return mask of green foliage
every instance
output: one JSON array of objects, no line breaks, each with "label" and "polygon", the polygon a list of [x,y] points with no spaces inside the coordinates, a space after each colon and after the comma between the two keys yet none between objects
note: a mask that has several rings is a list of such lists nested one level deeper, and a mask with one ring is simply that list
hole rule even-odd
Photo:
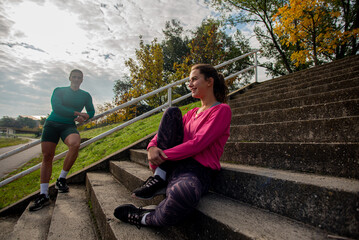
[{"label": "green foliage", "polygon": [[0,127],[4,127],[21,128],[25,128],[32,129],[37,127],[37,121],[34,120],[30,118],[26,117],[19,116],[15,119],[7,116],[5,116],[0,119]]},{"label": "green foliage", "polygon": [[257,39],[261,44],[262,56],[275,61],[275,65],[271,64],[270,62],[262,65],[266,68],[267,73],[273,76],[290,73],[294,71],[295,67],[290,60],[291,50],[282,45],[277,35],[273,32],[274,24],[273,17],[277,12],[278,8],[282,7],[287,1],[279,0],[255,0],[208,0],[205,2],[214,7],[222,13],[222,18],[224,23],[236,27],[240,26],[240,24],[255,24],[255,32]]}]

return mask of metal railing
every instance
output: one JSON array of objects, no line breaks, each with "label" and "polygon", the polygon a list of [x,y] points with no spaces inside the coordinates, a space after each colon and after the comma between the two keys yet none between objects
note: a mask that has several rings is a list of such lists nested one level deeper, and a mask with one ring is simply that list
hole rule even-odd
[{"label": "metal railing", "polygon": [[[149,116],[156,112],[160,111],[164,108],[169,107],[173,104],[177,103],[191,96],[191,92],[185,95],[174,100],[172,100],[172,87],[183,83],[189,80],[189,77],[188,77],[167,85],[156,90],[134,99],[128,102],[122,104],[114,108],[97,115],[92,118],[83,124],[88,122],[93,121],[115,112],[123,108],[133,105],[162,91],[167,90],[168,92],[168,102],[158,107],[147,112],[128,121],[106,132],[99,135],[80,144],[80,149],[81,149],[96,141],[101,139],[131,124]],[[253,51],[235,58],[227,61],[214,67],[217,69],[227,65],[249,56],[254,55],[254,65],[233,74],[229,76],[225,77],[225,80],[231,79],[241,74],[254,69],[255,73],[255,82],[258,82],[257,75],[257,53],[261,50],[253,50]],[[8,178],[0,182],[0,187],[1,187],[11,182],[28,174],[33,172],[41,167],[41,163],[40,163],[22,172]],[[37,140],[33,142],[25,145],[16,149],[0,155],[0,160],[1,160],[10,156],[18,153],[39,144],[42,140]],[[54,157],[53,161],[60,159],[66,155],[68,151],[66,151],[59,154]]]}]

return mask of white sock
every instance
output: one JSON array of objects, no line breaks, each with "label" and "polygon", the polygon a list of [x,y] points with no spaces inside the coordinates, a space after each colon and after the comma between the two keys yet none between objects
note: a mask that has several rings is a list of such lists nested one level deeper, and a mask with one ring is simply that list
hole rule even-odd
[{"label": "white sock", "polygon": [[61,170],[61,172],[59,178],[66,178],[66,177],[68,173],[68,171]]},{"label": "white sock", "polygon": [[45,194],[46,196],[47,197],[48,197],[48,193],[49,183],[41,183],[40,186],[40,194]]},{"label": "white sock", "polygon": [[141,222],[142,225],[147,225],[145,220],[147,215],[149,214],[149,212],[147,213],[142,217]]},{"label": "white sock", "polygon": [[158,166],[155,170],[155,171],[154,175],[158,175],[160,177],[164,180],[166,180],[166,172],[159,167]]}]

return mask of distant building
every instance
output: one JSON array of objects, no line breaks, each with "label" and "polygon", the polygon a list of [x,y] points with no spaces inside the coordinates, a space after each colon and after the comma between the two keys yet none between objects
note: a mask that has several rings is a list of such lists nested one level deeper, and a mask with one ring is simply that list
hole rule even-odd
[{"label": "distant building", "polygon": [[10,136],[14,136],[16,132],[15,129],[8,127],[0,127],[0,135],[9,137]]}]

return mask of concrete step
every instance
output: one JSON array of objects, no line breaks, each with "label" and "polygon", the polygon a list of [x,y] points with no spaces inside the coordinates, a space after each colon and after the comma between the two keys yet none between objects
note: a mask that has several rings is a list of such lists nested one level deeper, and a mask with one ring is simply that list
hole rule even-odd
[{"label": "concrete step", "polygon": [[234,125],[260,124],[286,121],[305,120],[312,120],[330,118],[335,118],[353,116],[359,116],[359,99],[353,99],[355,100],[350,100],[331,103],[320,104],[308,106],[282,109],[252,113],[242,114],[236,114],[232,116],[231,124]]},{"label": "concrete step", "polygon": [[357,81],[359,70],[353,74],[352,72],[348,73],[343,76],[327,78],[323,79],[316,79],[312,81],[308,82],[303,82],[295,83],[289,80],[287,82],[270,87],[267,86],[263,83],[255,85],[251,90],[252,91],[243,92],[243,94],[238,94],[231,97],[232,101],[241,99],[241,101],[244,101],[261,98],[269,96],[277,96],[281,94],[296,91],[303,91],[303,90],[315,92],[319,92],[323,90],[317,88],[321,86],[326,89],[331,90],[341,89],[346,87],[354,86]]},{"label": "concrete step", "polygon": [[[143,185],[148,178],[153,175],[151,170],[136,163],[127,161],[110,161],[110,171],[115,178],[120,182],[131,192],[137,188]],[[157,196],[150,200],[140,201],[142,200],[135,200],[136,205],[156,205],[164,199],[164,195],[159,195],[161,196]]]},{"label": "concrete step", "polygon": [[18,220],[14,228],[12,233],[8,239],[13,240],[23,240],[27,239],[36,240],[42,240],[47,239],[48,234],[55,203],[54,201],[51,201],[49,206],[47,206],[39,210],[34,212],[29,212],[29,208],[32,203],[30,203],[21,216]]},{"label": "concrete step", "polygon": [[352,178],[359,179],[359,143],[310,143],[296,142],[292,143],[280,142],[275,143],[271,142],[232,142],[228,141],[225,146],[224,152],[221,158],[221,162],[235,163],[239,164],[295,171],[300,172],[315,173],[321,175],[328,175],[338,177]]},{"label": "concrete step", "polygon": [[353,116],[347,117],[328,119],[316,120],[293,121],[261,124],[241,125],[231,125],[229,141],[269,142],[306,142],[329,143],[334,142],[351,143],[355,143],[359,142],[359,116]]},{"label": "concrete step", "polygon": [[325,64],[308,69],[307,69],[290,74],[275,78],[269,81],[263,82],[267,86],[279,84],[286,82],[290,79],[295,82],[302,82],[307,80],[310,81],[317,79],[321,76],[325,78],[334,76],[340,74],[338,75],[348,72],[357,71],[359,64],[359,59],[358,55],[356,56],[348,57],[345,59],[338,60],[334,62]]},{"label": "concrete step", "polygon": [[[179,228],[187,239],[325,239],[326,233],[317,229],[265,211],[257,209],[228,198],[214,194],[210,194],[202,199],[195,213],[182,224]],[[119,162],[113,162],[112,168],[122,168],[116,172],[127,172],[127,175],[135,175],[131,178],[142,178],[142,171],[150,171],[137,163],[121,161]],[[281,231],[283,226],[285,226],[286,231]],[[125,182],[130,184],[131,180]],[[258,226],[263,226],[259,230]]]},{"label": "concrete step", "polygon": [[[354,87],[359,87],[359,71],[355,75],[356,78],[338,82],[332,83],[326,83],[324,80],[322,85],[316,85],[308,87],[303,86],[299,86],[296,88],[291,86],[283,88],[275,89],[271,91],[264,89],[260,89],[261,94],[252,95],[247,95],[252,93],[250,91],[242,96],[239,94],[235,96],[239,96],[230,102],[236,101],[241,103],[244,105],[248,105],[259,104],[259,103],[275,101],[280,99],[282,100],[287,99],[309,95],[324,93],[342,89],[346,89]],[[257,89],[262,87],[258,85]]]},{"label": "concrete step", "polygon": [[[359,212],[359,180],[341,178],[311,174],[291,172],[280,170],[226,163],[222,163],[222,171],[213,183],[213,191],[249,204],[275,212],[303,222],[309,224],[334,232],[349,236],[359,236],[359,229],[354,228],[359,222],[358,216]],[[142,155],[143,162],[146,158],[146,152],[142,150],[131,150],[139,161]],[[126,164],[122,164],[124,169],[129,168]],[[358,162],[355,167],[358,168]]]},{"label": "concrete step", "polygon": [[341,178],[329,177],[311,174],[304,174],[265,168],[223,163],[222,170],[213,183],[213,191],[249,204],[261,208],[271,211],[326,230],[332,232],[345,236],[355,238],[359,238],[359,218],[357,217],[359,213],[359,181]]},{"label": "concrete step", "polygon": [[[328,239],[328,236],[332,235],[323,231],[273,213],[256,208],[250,206],[241,202],[215,194],[209,194],[203,197],[198,207],[198,210],[201,215],[192,220],[197,224],[192,224],[188,229],[192,236],[190,239],[199,239],[196,235],[196,229],[199,224],[204,225],[206,230],[212,238],[200,238],[203,239],[258,239],[275,240],[284,239],[288,240],[305,239]],[[234,232],[230,234],[224,234],[223,231],[227,229]]]},{"label": "concrete step", "polygon": [[0,240],[6,240],[10,239],[13,229],[21,215],[20,216],[17,214],[12,215],[4,216],[0,217],[0,230],[1,228],[0,235]]},{"label": "concrete step", "polygon": [[69,185],[70,189],[69,193],[58,193],[54,209],[47,239],[49,240],[66,239],[76,239],[97,240],[96,228],[91,218],[91,214],[89,206],[87,202],[86,193],[86,189],[84,185]]},{"label": "concrete step", "polygon": [[229,102],[232,109],[232,114],[241,114],[250,113],[280,109],[289,108],[309,106],[313,105],[329,103],[351,100],[359,98],[359,86],[355,87],[322,93],[318,94],[313,94],[304,96],[300,96],[288,99],[279,100],[267,102],[252,104],[244,105],[240,102]]},{"label": "concrete step", "polygon": [[146,167],[149,166],[148,158],[147,157],[147,150],[145,149],[131,149],[130,152],[130,158],[132,162],[137,162],[135,163],[141,164],[141,165]]},{"label": "concrete step", "polygon": [[[160,239],[164,240],[170,238],[166,234],[158,229],[144,228],[138,229],[134,226],[127,223],[124,223],[114,217],[113,213],[115,208],[121,204],[134,203],[130,192],[109,173],[101,172],[90,172],[92,173],[87,173],[86,184],[93,210],[102,238],[108,240],[129,240]],[[173,235],[174,239],[181,239]]]}]

